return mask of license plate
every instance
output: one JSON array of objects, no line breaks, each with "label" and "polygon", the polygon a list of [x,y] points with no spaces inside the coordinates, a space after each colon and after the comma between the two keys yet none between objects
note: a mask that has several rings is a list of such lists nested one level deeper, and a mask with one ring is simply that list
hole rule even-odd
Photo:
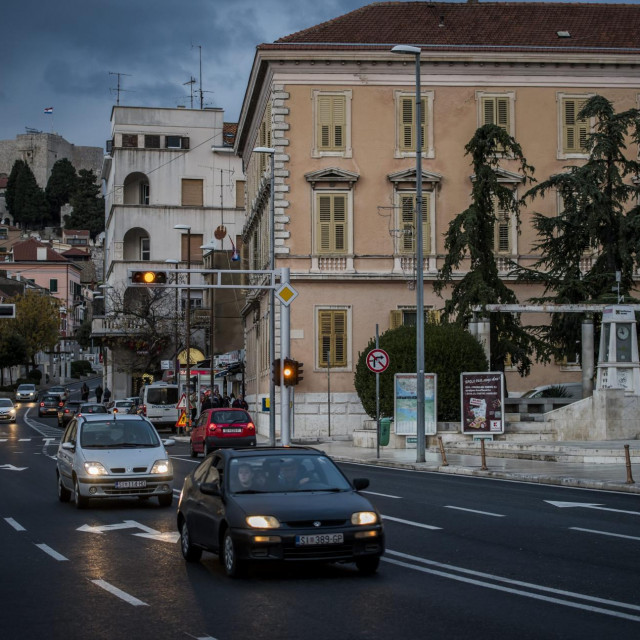
[{"label": "license plate", "polygon": [[224,434],[225,433],[242,433],[242,428],[227,428],[223,429]]},{"label": "license plate", "polygon": [[130,481],[115,481],[115,489],[136,488],[142,488],[146,487],[146,480],[134,480]]},{"label": "license plate", "polygon": [[300,546],[309,545],[343,544],[344,538],[342,533],[336,533],[334,534],[322,534],[304,535],[296,536],[296,545]]}]

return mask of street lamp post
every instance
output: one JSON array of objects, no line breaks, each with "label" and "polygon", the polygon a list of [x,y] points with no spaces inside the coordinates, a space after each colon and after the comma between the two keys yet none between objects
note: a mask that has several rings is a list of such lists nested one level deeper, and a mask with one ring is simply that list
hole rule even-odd
[{"label": "street lamp post", "polygon": [[[114,385],[113,376],[109,379],[109,369],[108,364],[109,360],[108,355],[109,346],[105,346],[104,350],[103,375],[103,384],[106,389],[109,385],[109,381],[111,381],[111,388],[113,391]],[[109,296],[109,291],[114,289],[113,285],[105,284],[99,284],[98,288],[102,289],[104,302],[104,310],[105,322],[108,322],[109,312],[108,306]]]},{"label": "street lamp post", "polygon": [[[174,368],[175,376],[176,380],[179,380],[179,375],[180,367],[178,355],[178,287],[176,286],[175,291],[174,314],[174,343],[175,347]],[[175,259],[166,259],[164,263],[174,264],[176,269],[175,280],[176,285],[178,284],[178,276],[177,272],[179,261]]]},{"label": "street lamp post", "polygon": [[416,358],[417,430],[416,446],[417,450],[417,462],[424,462],[426,445],[425,429],[424,400],[424,284],[423,261],[423,231],[422,208],[422,138],[420,58],[421,51],[419,47],[407,45],[397,45],[390,50],[394,53],[415,55],[415,119],[414,123],[416,154],[416,199],[415,218],[416,240]]},{"label": "street lamp post", "polygon": [[[275,149],[268,147],[257,147],[252,150],[257,153],[269,154],[270,158],[270,192],[269,215],[270,240],[269,263],[269,269],[273,272],[275,268],[275,157]],[[269,292],[269,345],[270,363],[273,363],[275,359],[275,292],[272,287]],[[275,446],[276,442],[275,407],[275,382],[272,375],[270,375],[270,388],[269,395],[270,403],[269,442],[271,446]]]},{"label": "street lamp post", "polygon": [[[190,382],[190,359],[191,355],[190,346],[190,338],[191,328],[190,324],[191,308],[191,275],[190,271],[191,267],[191,225],[175,224],[174,229],[187,231],[187,296],[185,325],[186,335],[186,395],[187,425],[187,431],[190,430],[191,424]],[[180,427],[178,431],[180,434]]]}]

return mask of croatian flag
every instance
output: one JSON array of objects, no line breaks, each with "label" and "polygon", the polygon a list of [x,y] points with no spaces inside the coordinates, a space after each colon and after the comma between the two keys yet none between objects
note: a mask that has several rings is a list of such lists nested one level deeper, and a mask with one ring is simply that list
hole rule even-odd
[{"label": "croatian flag", "polygon": [[231,238],[229,238],[232,246],[232,253],[231,260],[234,261],[238,261],[240,260],[240,256]]},{"label": "croatian flag", "polygon": [[44,111],[45,114],[53,114],[53,107],[48,107],[50,108],[45,108]]}]

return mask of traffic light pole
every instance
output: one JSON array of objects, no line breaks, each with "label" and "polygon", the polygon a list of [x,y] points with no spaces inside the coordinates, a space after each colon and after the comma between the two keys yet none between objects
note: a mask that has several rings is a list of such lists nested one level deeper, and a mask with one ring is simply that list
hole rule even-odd
[{"label": "traffic light pole", "polygon": [[[282,377],[284,359],[290,357],[290,308],[289,304],[281,304],[281,345],[280,353],[281,363],[281,382],[280,386],[281,398],[281,444],[288,447],[291,443],[290,414],[290,385],[285,385]],[[281,268],[281,284],[289,284],[290,274],[289,268]]]}]

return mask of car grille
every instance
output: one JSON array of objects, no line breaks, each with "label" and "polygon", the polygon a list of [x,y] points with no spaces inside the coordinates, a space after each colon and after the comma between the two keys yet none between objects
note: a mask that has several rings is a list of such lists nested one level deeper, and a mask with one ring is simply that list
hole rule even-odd
[{"label": "car grille", "polygon": [[[294,521],[288,521],[283,523],[292,528],[301,529],[309,529],[313,531],[328,527],[340,527],[347,524],[347,520],[341,519],[326,520],[314,519],[316,520]],[[320,522],[320,526],[316,527],[314,523]]]},{"label": "car grille", "polygon": [[326,560],[334,559],[351,558],[353,555],[353,546],[350,544],[342,545],[328,545],[324,546],[316,545],[305,547],[286,546],[283,550],[283,555],[285,560],[306,559],[328,559]]},{"label": "car grille", "polygon": [[[132,473],[145,473],[147,472],[147,468],[145,467],[135,467],[132,469]],[[111,468],[110,471],[115,474],[121,473],[125,473],[127,469],[123,468]]]}]

